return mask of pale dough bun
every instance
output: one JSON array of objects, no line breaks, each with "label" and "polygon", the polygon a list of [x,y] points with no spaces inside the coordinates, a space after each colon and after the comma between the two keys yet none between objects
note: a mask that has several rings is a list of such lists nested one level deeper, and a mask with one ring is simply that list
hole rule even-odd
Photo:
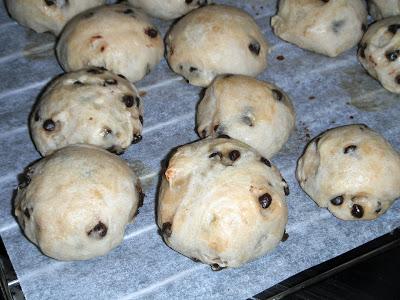
[{"label": "pale dough bun", "polygon": [[384,18],[393,16],[400,15],[400,0],[368,0],[370,14],[375,20],[379,20]]},{"label": "pale dough bun", "polygon": [[54,80],[46,89],[40,98],[31,115],[30,122],[31,136],[39,152],[44,156],[50,154],[55,150],[70,144],[83,143],[96,145],[116,153],[120,154],[132,144],[140,142],[142,138],[141,134],[143,125],[143,103],[135,87],[127,80],[108,71],[98,68],[91,68],[75,72],[67,73]]},{"label": "pale dough bun", "polygon": [[215,79],[206,91],[204,97],[199,104],[197,112],[197,129],[199,136],[203,138],[209,136],[215,137],[224,134],[241,141],[249,145],[255,149],[266,158],[270,158],[279,151],[286,142],[294,127],[295,121],[295,112],[290,99],[282,90],[273,84],[261,81],[251,77],[240,75],[221,75]]},{"label": "pale dough bun", "polygon": [[358,53],[359,60],[369,74],[380,82],[384,88],[394,93],[400,94],[400,16],[396,16],[379,21],[371,25],[361,41]]},{"label": "pale dough bun", "polygon": [[366,29],[367,19],[367,11],[365,2],[362,0],[336,0],[332,1],[312,0],[279,0],[279,13],[270,20],[275,33],[279,37],[302,48],[332,57],[336,57],[343,52],[357,45]]},{"label": "pale dough bun", "polygon": [[208,0],[127,0],[133,7],[142,9],[145,12],[150,16],[166,20],[170,20],[178,18],[186,14],[192,10],[207,4]]},{"label": "pale dough bun", "polygon": [[164,52],[163,39],[157,29],[149,22],[148,17],[139,10],[135,10],[130,6],[123,4],[117,4],[94,8],[77,16],[67,24],[61,35],[56,47],[57,57],[61,65],[65,71],[73,71],[92,66],[103,67],[117,74],[122,74],[133,82],[140,80],[152,70],[161,60]]},{"label": "pale dough bun", "polygon": [[355,124],[331,129],[322,134],[309,143],[304,153],[298,162],[296,175],[299,182],[304,191],[321,207],[327,207],[332,214],[343,220],[372,220],[384,214],[400,194],[400,156],[382,136],[361,124]]},{"label": "pale dough bun", "polygon": [[106,0],[6,0],[6,5],[10,14],[16,21],[22,25],[30,28],[39,33],[50,31],[55,35],[58,35],[69,20],[76,15],[88,9],[104,4]]},{"label": "pale dough bun", "polygon": [[28,239],[38,246],[45,255],[60,260],[83,260],[106,254],[122,242],[125,226],[134,219],[143,200],[140,183],[133,171],[122,159],[100,148],[94,146],[81,144],[67,146],[44,158],[27,168],[22,182],[20,183],[15,201],[15,214],[21,227]]},{"label": "pale dough bun", "polygon": [[265,254],[277,246],[281,240],[286,238],[285,230],[288,214],[285,198],[289,193],[289,188],[276,167],[247,145],[233,139],[220,138],[216,139],[207,139],[181,147],[177,151],[170,159],[160,187],[157,214],[158,225],[168,246],[186,256],[209,265],[215,270],[227,267],[238,267]]},{"label": "pale dough bun", "polygon": [[252,76],[257,76],[266,68],[269,49],[268,45],[260,29],[252,17],[241,9],[223,5],[209,5],[192,11],[177,22],[166,37],[166,57],[172,70],[187,79],[190,84],[198,86],[208,86],[218,74],[240,74]]}]

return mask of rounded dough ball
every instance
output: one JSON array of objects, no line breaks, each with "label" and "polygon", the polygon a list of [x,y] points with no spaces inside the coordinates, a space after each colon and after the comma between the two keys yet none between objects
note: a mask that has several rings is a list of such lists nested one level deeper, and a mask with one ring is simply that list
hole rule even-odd
[{"label": "rounded dough ball", "polygon": [[400,94],[400,16],[396,16],[379,21],[369,27],[360,44],[358,55],[359,60],[369,74],[380,82],[384,88],[394,93]]},{"label": "rounded dough ball", "polygon": [[125,4],[119,4],[99,7],[85,12],[76,17],[68,23],[61,35],[56,48],[58,60],[65,71],[75,71],[90,66],[104,67],[109,70],[115,73],[124,75],[132,82],[140,80],[154,68],[161,60],[164,50],[163,41],[161,36],[157,29],[149,22],[147,17],[142,13]]},{"label": "rounded dough ball", "polygon": [[379,20],[388,17],[393,16],[400,15],[400,0],[368,0],[369,6],[369,10],[371,15],[375,20]]},{"label": "rounded dough ball", "polygon": [[356,124],[331,129],[322,134],[309,143],[303,155],[298,162],[296,175],[299,182],[304,191],[321,207],[327,207],[332,214],[343,220],[355,220],[359,219],[370,220],[377,218],[385,212],[400,195],[400,156],[383,137],[370,129],[366,125]]},{"label": "rounded dough ball", "polygon": [[337,0],[333,1],[313,0],[281,0],[279,4],[279,13],[270,20],[275,33],[281,38],[302,48],[332,57],[336,57],[343,52],[355,46],[360,40],[366,28],[367,20],[367,11],[366,6],[363,0]]},{"label": "rounded dough ball", "polygon": [[293,106],[288,96],[280,89],[272,84],[257,80],[251,77],[240,75],[223,75],[216,78],[207,90],[204,97],[199,104],[197,114],[197,130],[200,137],[205,137],[210,136],[215,137],[224,134],[241,141],[251,146],[268,159],[278,152],[287,141],[295,123],[295,114]]},{"label": "rounded dough ball", "polygon": [[186,78],[190,84],[198,86],[208,86],[216,75],[229,73],[255,76],[261,73],[266,67],[269,48],[265,39],[260,29],[252,17],[242,10],[233,7],[222,5],[210,5],[194,10],[177,22],[166,38],[166,56],[172,70]]},{"label": "rounded dough ball", "polygon": [[40,153],[44,156],[49,154],[58,149],[70,144],[82,143],[93,144],[117,153],[121,153],[133,143],[139,142],[142,137],[143,107],[142,102],[135,87],[127,80],[101,68],[92,68],[64,74],[53,81],[41,96],[30,117],[30,127],[33,140]]},{"label": "rounded dough ball", "polygon": [[49,31],[56,35],[60,33],[66,23],[74,16],[90,8],[104,4],[106,0],[68,0],[6,0],[6,5],[10,14],[16,21],[22,25],[30,28],[39,33],[45,32]]},{"label": "rounded dough ball", "polygon": [[68,146],[43,159],[27,168],[23,180],[18,188],[15,204],[15,214],[26,236],[46,255],[59,260],[84,260],[105,254],[122,242],[125,226],[132,221],[143,201],[144,194],[141,192],[140,183],[133,171],[123,160],[112,154],[95,146],[81,144]]},{"label": "rounded dough ball", "polygon": [[221,138],[217,139],[208,139],[180,147],[170,160],[165,175],[162,179],[159,195],[157,221],[165,241],[171,248],[192,259],[212,266],[213,270],[219,270],[226,267],[237,267],[264,254],[277,246],[284,236],[288,214],[285,197],[289,192],[289,188],[277,169],[250,147],[238,141]]},{"label": "rounded dough ball", "polygon": [[148,15],[165,20],[169,20],[178,18],[186,14],[190,11],[203,5],[207,4],[208,0],[127,0],[131,5],[137,8],[143,9]]}]

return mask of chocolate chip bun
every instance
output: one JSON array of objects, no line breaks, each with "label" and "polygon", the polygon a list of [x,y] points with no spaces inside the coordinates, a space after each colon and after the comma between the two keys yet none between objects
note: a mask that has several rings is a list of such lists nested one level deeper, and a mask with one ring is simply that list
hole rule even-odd
[{"label": "chocolate chip bun", "polygon": [[366,28],[367,20],[367,11],[365,2],[362,0],[340,0],[334,1],[312,0],[279,0],[279,13],[270,20],[275,33],[279,37],[302,48],[332,57],[336,57],[343,52],[357,45],[361,38]]},{"label": "chocolate chip bun", "polygon": [[304,153],[298,162],[296,175],[299,182],[304,191],[321,207],[327,207],[332,214],[343,220],[372,220],[384,214],[400,194],[400,156],[383,137],[364,125],[356,124],[331,129],[317,137],[309,143]]},{"label": "chocolate chip bun", "polygon": [[209,136],[216,137],[224,134],[241,141],[251,146],[266,158],[270,158],[279,151],[288,139],[290,134],[294,127],[295,121],[295,114],[293,106],[289,98],[281,89],[274,85],[266,82],[260,81],[251,77],[240,75],[221,75],[215,79],[205,92],[205,96],[198,105],[197,118],[197,129],[199,136],[203,138]]},{"label": "chocolate chip bun", "polygon": [[371,25],[361,41],[358,53],[359,60],[369,74],[380,82],[384,88],[394,93],[400,94],[400,16],[396,16],[379,21]]},{"label": "chocolate chip bun", "polygon": [[143,196],[139,182],[133,171],[123,160],[112,154],[95,146],[81,144],[68,146],[59,150],[27,168],[18,189],[15,201],[15,214],[21,227],[28,239],[38,246],[45,255],[60,260],[83,260],[106,254],[122,242],[125,226],[132,221],[143,201]]},{"label": "chocolate chip bun", "polygon": [[369,7],[369,11],[371,15],[375,20],[379,20],[384,18],[393,16],[400,15],[400,0],[368,0]]},{"label": "chocolate chip bun", "polygon": [[282,239],[286,239],[285,229],[288,213],[285,198],[289,193],[289,188],[276,167],[250,147],[236,140],[221,138],[216,139],[207,139],[181,147],[177,151],[170,159],[160,187],[157,212],[158,224],[165,242],[173,249],[190,258],[210,265],[214,271],[227,267],[238,267],[247,262],[265,254],[277,246]]},{"label": "chocolate chip bun", "polygon": [[30,117],[30,128],[32,138],[39,152],[44,156],[50,154],[55,150],[70,144],[83,143],[96,145],[116,153],[120,154],[133,143],[140,143],[143,123],[143,105],[136,89],[128,80],[104,69],[95,67],[74,72],[67,73],[57,78],[48,86],[36,105]]},{"label": "chocolate chip bun", "polygon": [[106,0],[84,0],[86,1],[78,0],[6,0],[6,5],[10,14],[16,21],[22,25],[30,28],[39,33],[46,32],[48,31],[56,35],[60,33],[66,23],[74,16],[90,8],[104,4]]},{"label": "chocolate chip bun", "polygon": [[150,16],[166,20],[170,20],[178,18],[186,14],[190,11],[203,5],[207,4],[207,0],[152,0],[128,0],[129,4],[136,8],[140,8]]},{"label": "chocolate chip bun", "polygon": [[195,10],[178,21],[166,37],[166,56],[169,64],[173,71],[183,76],[190,84],[198,86],[208,86],[217,75],[230,73],[255,76],[261,73],[266,67],[269,47],[260,29],[252,17],[242,10],[233,7],[222,5],[210,5]]},{"label": "chocolate chip bun", "polygon": [[140,80],[154,68],[160,61],[163,55],[164,49],[162,38],[156,27],[152,25],[143,13],[125,4],[117,4],[94,8],[79,15],[69,22],[62,33],[58,42],[56,50],[59,62],[65,71],[75,71],[90,66],[103,67],[117,74],[122,74],[133,82]]}]

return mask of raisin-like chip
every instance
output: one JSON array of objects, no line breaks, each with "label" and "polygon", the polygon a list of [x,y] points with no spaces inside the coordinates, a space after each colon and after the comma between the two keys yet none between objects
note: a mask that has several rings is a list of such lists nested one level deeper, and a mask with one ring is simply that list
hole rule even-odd
[{"label": "raisin-like chip", "polygon": [[132,144],[136,144],[140,142],[142,140],[142,136],[140,135],[136,135],[136,133],[133,137],[132,142]]},{"label": "raisin-like chip", "polygon": [[260,161],[269,167],[271,167],[272,166],[269,160],[264,157],[261,157]]},{"label": "raisin-like chip", "polygon": [[131,95],[124,95],[122,99],[123,103],[129,108],[133,106],[134,104],[134,97]]},{"label": "raisin-like chip", "polygon": [[344,154],[348,154],[348,153],[356,151],[357,147],[356,145],[350,145],[344,148]]},{"label": "raisin-like chip", "polygon": [[49,119],[47,119],[43,124],[43,129],[47,131],[54,131],[56,126],[55,122],[53,120]]},{"label": "raisin-like chip", "polygon": [[342,204],[344,200],[343,196],[338,196],[330,200],[331,204],[337,206],[341,205]]},{"label": "raisin-like chip", "polygon": [[260,204],[263,209],[267,209],[271,204],[272,202],[272,198],[270,194],[268,193],[266,193],[262,195],[258,198]]},{"label": "raisin-like chip", "polygon": [[156,29],[149,27],[150,28],[146,28],[144,32],[145,32],[145,34],[149,36],[151,38],[156,38],[158,34],[158,31]]},{"label": "raisin-like chip", "polygon": [[172,234],[172,224],[169,222],[167,222],[162,225],[162,229],[161,230],[163,235],[167,236],[165,237],[170,237]]},{"label": "raisin-like chip", "polygon": [[259,43],[260,42],[255,41],[251,43],[250,43],[248,47],[250,51],[254,54],[258,56],[260,53],[261,47]]},{"label": "raisin-like chip", "polygon": [[100,221],[99,220],[98,224],[93,227],[87,234],[89,236],[93,238],[100,239],[106,236],[108,230],[107,226]]},{"label": "raisin-like chip", "polygon": [[357,204],[355,204],[352,206],[351,213],[352,215],[357,218],[362,218],[364,213],[364,210],[362,206]]},{"label": "raisin-like chip", "polygon": [[239,159],[241,155],[239,151],[237,150],[232,150],[229,154],[229,156],[230,160],[235,161]]}]

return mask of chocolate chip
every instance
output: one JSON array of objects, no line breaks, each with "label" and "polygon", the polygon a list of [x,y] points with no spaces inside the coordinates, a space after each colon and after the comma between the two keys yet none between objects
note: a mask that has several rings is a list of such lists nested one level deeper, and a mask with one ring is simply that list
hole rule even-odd
[{"label": "chocolate chip", "polygon": [[158,31],[156,29],[149,27],[147,28],[146,28],[144,32],[145,32],[145,34],[152,38],[156,38],[158,34]]},{"label": "chocolate chip", "polygon": [[253,127],[254,125],[251,118],[248,116],[244,116],[241,118],[244,123],[250,127]]},{"label": "chocolate chip", "polygon": [[228,135],[224,134],[220,134],[220,136],[219,134],[217,138],[230,139],[232,138]]},{"label": "chocolate chip", "polygon": [[198,263],[201,262],[199,259],[193,257],[189,258],[194,262]]},{"label": "chocolate chip", "polygon": [[133,106],[134,104],[134,97],[131,95],[124,95],[122,99],[123,103],[129,108]]},{"label": "chocolate chip", "polygon": [[288,185],[285,179],[283,178],[282,177],[282,182],[286,183],[285,184],[284,189],[283,187],[285,195],[286,196],[288,196],[290,194],[290,190]]},{"label": "chocolate chip", "polygon": [[219,124],[215,125],[213,129],[215,133],[218,129],[219,127]]},{"label": "chocolate chip", "polygon": [[139,118],[140,123],[143,125],[144,123],[143,116],[140,115]]},{"label": "chocolate chip", "polygon": [[388,31],[392,33],[392,34],[396,34],[396,33],[400,28],[400,24],[393,24],[389,26],[388,27]]},{"label": "chocolate chip", "polygon": [[102,131],[103,132],[103,136],[105,137],[111,134],[112,134],[112,130],[110,128],[106,127],[104,127]]},{"label": "chocolate chip", "polygon": [[132,142],[132,144],[136,144],[140,142],[142,140],[142,136],[140,135],[136,135],[136,133],[133,137]]},{"label": "chocolate chip", "polygon": [[44,1],[47,6],[51,6],[56,4],[55,1],[56,0],[44,0]]},{"label": "chocolate chip", "polygon": [[25,207],[24,214],[29,220],[30,216],[30,213],[27,207],[26,209]]},{"label": "chocolate chip", "polygon": [[37,110],[34,115],[34,121],[36,121],[36,122],[40,120],[39,110]]},{"label": "chocolate chip", "polygon": [[220,156],[219,157],[221,160],[223,156],[221,152],[214,152],[210,154],[209,157],[210,158],[212,158],[216,156]]},{"label": "chocolate chip", "polygon": [[286,231],[286,229],[282,237],[281,242],[284,242],[288,240],[289,236],[289,235]]},{"label": "chocolate chip", "polygon": [[381,212],[382,208],[382,203],[379,201],[377,201],[377,207],[375,211],[376,214],[379,214]]},{"label": "chocolate chip", "polygon": [[338,196],[330,200],[331,204],[337,206],[341,205],[342,204],[344,200],[343,196]]},{"label": "chocolate chip", "polygon": [[56,126],[53,120],[49,119],[47,119],[43,124],[43,129],[47,131],[54,131]]},{"label": "chocolate chip", "polygon": [[140,106],[140,101],[141,101],[139,97],[135,97],[135,102],[137,107],[139,108]]},{"label": "chocolate chip", "polygon": [[194,1],[192,0],[185,0],[185,1],[186,4],[190,4]]},{"label": "chocolate chip", "polygon": [[357,146],[355,145],[352,145],[348,146],[344,148],[344,154],[348,154],[350,152],[354,152],[357,148]]},{"label": "chocolate chip", "polygon": [[400,74],[396,76],[395,81],[396,83],[400,85]]},{"label": "chocolate chip", "polygon": [[336,34],[339,33],[346,22],[345,20],[340,20],[336,21],[333,21],[331,27],[332,31]]},{"label": "chocolate chip", "polygon": [[259,43],[260,42],[255,41],[251,43],[250,43],[248,47],[250,51],[254,54],[258,56],[260,53],[261,47]]},{"label": "chocolate chip", "polygon": [[201,137],[204,138],[207,136],[207,132],[206,129],[203,129],[201,132]]},{"label": "chocolate chip", "polygon": [[189,70],[191,73],[194,72],[198,71],[198,68],[194,67],[190,67]]},{"label": "chocolate chip", "polygon": [[229,156],[230,160],[235,161],[239,159],[241,155],[239,151],[237,150],[232,150],[229,154]]},{"label": "chocolate chip", "polygon": [[117,85],[118,83],[119,82],[115,79],[106,79],[104,82],[104,86],[107,85]]},{"label": "chocolate chip", "polygon": [[169,222],[167,222],[162,225],[162,230],[161,230],[163,235],[167,236],[165,237],[170,237],[172,234],[172,224]]},{"label": "chocolate chip", "polygon": [[398,58],[400,54],[400,50],[397,50],[393,51],[389,51],[385,53],[386,58],[390,61],[392,62],[398,59]]},{"label": "chocolate chip", "polygon": [[276,89],[274,89],[273,88],[272,93],[273,96],[276,100],[281,101],[283,97],[283,93],[280,91]]},{"label": "chocolate chip", "polygon": [[73,83],[73,84],[77,86],[80,86],[85,85],[80,81],[78,80]]},{"label": "chocolate chip", "polygon": [[271,204],[272,202],[272,198],[270,194],[266,193],[262,195],[258,198],[260,204],[263,209],[267,209]]},{"label": "chocolate chip", "polygon": [[117,74],[117,76],[121,77],[119,78],[127,79],[124,75],[120,74]]},{"label": "chocolate chip", "polygon": [[210,264],[212,271],[220,271],[226,268],[227,267],[222,267],[217,264],[212,264],[211,266]]},{"label": "chocolate chip", "polygon": [[97,225],[92,228],[87,234],[89,236],[93,238],[100,239],[106,236],[108,228],[107,227],[107,226],[100,221],[99,221]]},{"label": "chocolate chip", "polygon": [[366,58],[365,51],[366,47],[367,49],[367,44],[365,43],[366,44],[361,44],[359,47],[359,54],[361,58],[365,59]]},{"label": "chocolate chip", "polygon": [[29,173],[29,169],[22,173],[24,174],[19,175],[19,182],[18,187],[19,189],[23,189],[27,187],[30,184],[31,180],[31,179],[28,173]]},{"label": "chocolate chip", "polygon": [[357,204],[354,204],[352,207],[351,213],[354,217],[358,218],[362,218],[364,213],[364,210],[362,206]]},{"label": "chocolate chip", "polygon": [[269,160],[263,157],[261,157],[260,161],[269,167],[273,167],[272,166]]},{"label": "chocolate chip", "polygon": [[97,74],[102,74],[107,70],[103,67],[94,67],[96,68],[91,68],[87,70],[87,72],[92,74],[99,75]]},{"label": "chocolate chip", "polygon": [[138,198],[138,207],[142,207],[144,203],[145,194],[144,194],[140,184],[138,181],[135,186],[136,192],[137,190]]}]

